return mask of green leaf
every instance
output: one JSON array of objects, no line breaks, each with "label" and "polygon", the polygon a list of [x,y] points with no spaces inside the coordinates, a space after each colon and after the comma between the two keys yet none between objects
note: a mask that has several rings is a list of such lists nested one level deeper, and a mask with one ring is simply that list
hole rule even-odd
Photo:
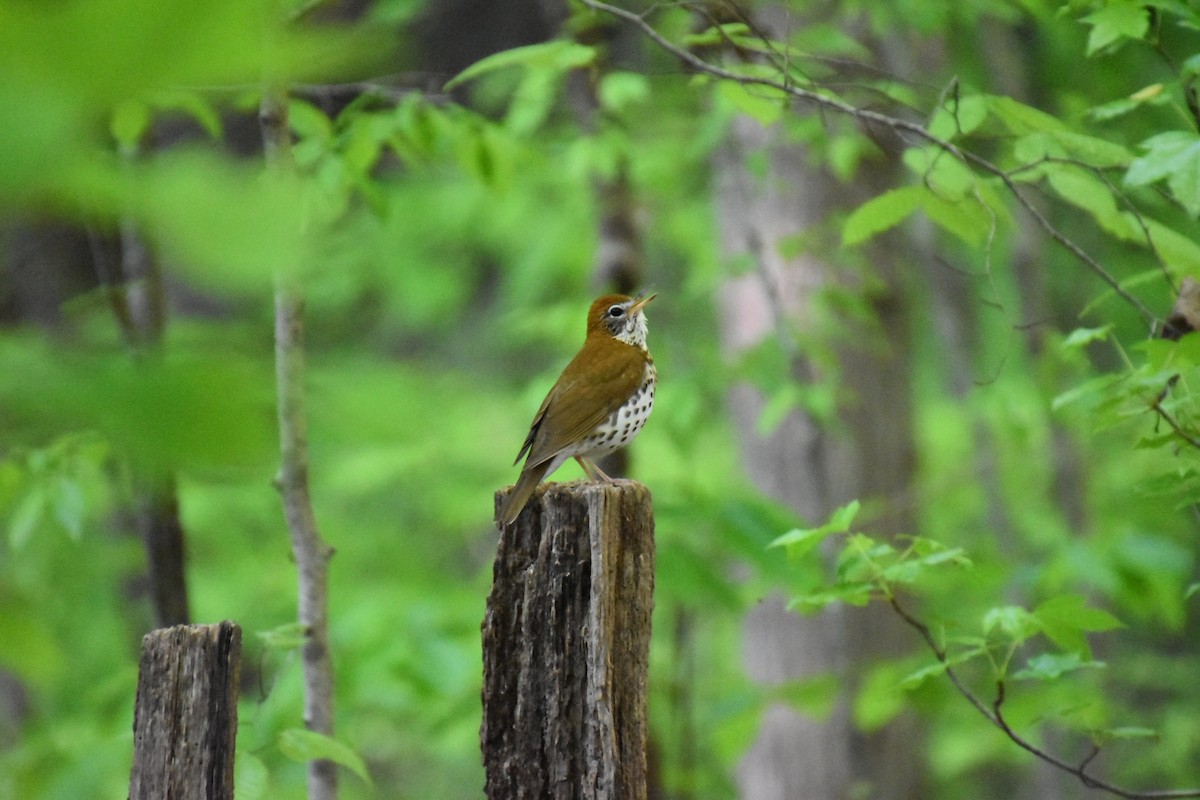
[{"label": "green leaf", "polygon": [[807,529],[797,529],[786,532],[768,544],[768,548],[786,547],[791,555],[798,556],[807,552],[832,533],[821,528]]},{"label": "green leaf", "polygon": [[506,128],[519,135],[529,135],[538,129],[549,117],[555,102],[562,77],[559,72],[548,69],[527,69],[518,83],[512,97],[504,122]]},{"label": "green leaf", "polygon": [[1029,659],[1026,668],[1015,673],[1013,677],[1020,679],[1053,680],[1066,673],[1082,669],[1100,669],[1106,667],[1103,662],[1088,659],[1084,660],[1077,651],[1063,654],[1040,654]]},{"label": "green leaf", "polygon": [[269,773],[264,763],[252,753],[239,749],[236,755],[234,783],[238,800],[259,800],[265,796],[269,785]]},{"label": "green leaf", "polygon": [[1141,143],[1141,147],[1146,151],[1145,155],[1134,160],[1128,169],[1125,179],[1129,185],[1145,185],[1169,176],[1178,166],[1194,159],[1194,150],[1200,143],[1200,135],[1186,131],[1169,131],[1153,136]]},{"label": "green leaf", "polygon": [[597,93],[601,107],[610,112],[619,113],[643,104],[650,97],[650,86],[646,76],[636,72],[617,70],[606,74],[600,80]]},{"label": "green leaf", "polygon": [[1127,166],[1133,158],[1132,153],[1125,146],[1102,138],[1090,136],[1067,130],[1052,130],[1046,134],[1063,147],[1068,155],[1097,168],[1114,168]]},{"label": "green leaf", "polygon": [[936,547],[933,551],[910,562],[923,567],[937,566],[941,564],[950,563],[960,566],[971,566],[971,560],[967,557],[966,552],[963,548],[948,548],[936,542]]},{"label": "green leaf", "polygon": [[925,192],[924,187],[911,186],[890,190],[869,200],[851,213],[843,224],[842,237],[843,244],[851,246],[859,244],[876,235],[893,227],[901,222],[920,206]]},{"label": "green leaf", "polygon": [[750,27],[744,23],[739,22],[712,26],[701,32],[684,36],[682,40],[684,45],[688,47],[718,47],[728,45],[731,40],[752,34]]},{"label": "green leaf", "polygon": [[931,220],[944,230],[971,246],[980,246],[989,234],[993,224],[992,216],[984,206],[973,198],[947,199],[929,191],[924,191],[922,198],[921,208]]},{"label": "green leaf", "polygon": [[152,91],[148,96],[152,108],[162,111],[178,111],[189,117],[200,125],[215,141],[222,138],[222,122],[219,114],[212,104],[198,92],[168,89]]},{"label": "green leaf", "polygon": [[980,95],[970,95],[959,98],[957,102],[948,101],[937,110],[930,122],[928,129],[931,134],[945,140],[951,140],[959,136],[969,134],[978,128],[987,117],[988,111],[984,97]]},{"label": "green leaf", "polygon": [[[1089,167],[1099,169],[1126,167],[1133,158],[1133,154],[1122,145],[1100,138],[1060,129],[1032,131],[1020,137],[1014,145],[1014,153],[1019,160],[1026,163],[1033,163],[1047,158],[1068,159],[1082,163],[1075,165],[1060,164],[1055,166],[1064,170],[1071,168],[1078,170]],[[1038,174],[1030,170],[1023,170],[1019,176],[1023,179]]]},{"label": "green leaf", "polygon": [[826,150],[826,165],[833,175],[845,183],[851,182],[855,177],[858,167],[875,156],[875,148],[868,138],[855,134],[836,134],[829,137]]},{"label": "green leaf", "polygon": [[345,143],[342,153],[343,160],[349,172],[361,176],[367,176],[378,162],[384,143],[394,134],[394,124],[389,118],[382,115],[360,115],[355,117],[347,129],[344,138]]},{"label": "green leaf", "polygon": [[1053,398],[1051,404],[1051,409],[1057,411],[1069,405],[1080,403],[1087,408],[1094,408],[1112,395],[1111,388],[1121,381],[1121,376],[1114,374],[1107,374],[1092,379],[1066,390]]},{"label": "green leaf", "polygon": [[299,762],[315,760],[326,760],[331,761],[352,771],[370,785],[372,781],[362,757],[346,744],[334,738],[302,728],[290,728],[281,732],[278,743],[281,752],[290,759]]},{"label": "green leaf", "polygon": [[86,511],[86,503],[83,490],[78,482],[66,476],[62,476],[56,482],[56,488],[53,498],[53,505],[55,518],[72,539],[79,539],[83,531],[83,524]]},{"label": "green leaf", "polygon": [[1105,631],[1120,627],[1122,623],[1107,611],[1086,607],[1086,599],[1081,595],[1060,595],[1039,605],[1032,614],[1048,638],[1065,651],[1073,651],[1090,656],[1090,649],[1083,634],[1092,631]]},{"label": "green leaf", "polygon": [[1038,131],[1063,131],[1066,127],[1063,122],[1054,116],[1007,96],[995,95],[986,95],[985,99],[988,110],[1002,122],[1013,133],[1021,136]]},{"label": "green leaf", "polygon": [[834,511],[829,520],[824,527],[839,532],[845,532],[849,530],[850,526],[860,510],[861,505],[858,500],[854,500]]},{"label": "green leaf", "polygon": [[[1159,255],[1170,270],[1179,274],[1200,274],[1200,245],[1190,236],[1182,234],[1174,229],[1156,221],[1142,217]],[[1126,215],[1133,224],[1137,224],[1132,214]]]},{"label": "green leaf", "polygon": [[860,508],[860,503],[856,500],[834,511],[826,523],[820,527],[808,529],[794,529],[778,537],[769,544],[769,548],[779,547],[798,548],[800,552],[807,551],[829,535],[844,533],[848,531]]},{"label": "green leaf", "polygon": [[1009,605],[990,609],[983,616],[982,628],[984,635],[988,635],[997,630],[1013,642],[1021,642],[1038,633],[1041,627],[1038,620],[1028,611],[1022,607]]},{"label": "green leaf", "polygon": [[[496,139],[490,134],[488,128],[481,128],[472,135],[462,137],[455,148],[455,156],[462,169],[487,186],[494,187],[505,185],[511,173],[511,161],[497,145]],[[516,124],[527,124],[519,120]]]},{"label": "green leaf", "polygon": [[931,192],[942,198],[949,199],[957,199],[973,195],[977,184],[976,177],[969,167],[956,158],[932,146],[920,148],[909,148],[904,152],[902,159],[906,166],[919,176],[922,184]]},{"label": "green leaf", "polygon": [[756,423],[756,430],[760,436],[766,437],[772,434],[775,430],[786,418],[788,414],[798,407],[801,399],[801,387],[793,381],[783,385],[773,392],[765,404]]},{"label": "green leaf", "polygon": [[38,484],[29,489],[11,514],[8,525],[8,535],[10,544],[14,549],[18,549],[28,542],[40,524],[45,514],[47,506],[47,498],[44,489]]},{"label": "green leaf", "polygon": [[71,99],[89,112],[164,86],[239,84],[261,80],[264,70],[288,79],[335,77],[353,61],[364,67],[364,55],[371,55],[384,40],[359,26],[353,30],[313,32],[263,14],[262,4],[225,0],[209,0],[203,3],[156,3],[143,0],[92,0],[52,9],[36,4],[23,6],[4,3],[0,16],[0,58],[4,64],[4,73],[19,82],[32,80],[53,93],[75,91]]},{"label": "green leaf", "polygon": [[99,219],[109,218],[118,209],[141,225],[141,232],[170,260],[206,286],[221,279],[268,290],[275,270],[295,270],[312,251],[302,234],[306,218],[303,181],[275,175],[264,177],[259,170],[194,150],[159,154],[152,163],[135,162],[118,171],[88,168],[75,177],[77,196],[70,198],[76,213]]},{"label": "green leaf", "polygon": [[900,686],[906,689],[912,689],[918,687],[931,677],[935,677],[944,674],[951,665],[948,662],[936,661],[910,673],[902,678],[900,682]]},{"label": "green leaf", "polygon": [[782,701],[809,717],[819,720],[827,719],[835,710],[840,691],[841,681],[837,675],[830,673],[821,673],[810,677],[785,682],[771,691],[772,698]]},{"label": "green leaf", "polygon": [[596,50],[592,47],[561,39],[557,39],[548,42],[524,46],[502,51],[486,57],[468,67],[444,85],[444,89],[449,90],[466,82],[495,71],[518,66],[553,70],[561,73],[593,63],[596,57]]},{"label": "green leaf", "polygon": [[210,103],[195,92],[172,89],[154,89],[140,94],[136,97],[124,99],[115,105],[109,129],[121,149],[127,152],[134,152],[150,128],[155,112],[168,111],[181,112],[202,126],[209,135],[216,139],[221,139],[222,127],[219,115]]},{"label": "green leaf", "polygon": [[1160,735],[1158,731],[1150,728],[1133,726],[1121,726],[1114,728],[1102,729],[1092,734],[1094,740],[1101,744],[1113,740],[1157,739]]},{"label": "green leaf", "polygon": [[907,703],[905,692],[908,686],[898,679],[898,672],[902,665],[895,663],[883,663],[871,669],[860,685],[853,701],[853,713],[855,722],[862,730],[871,731],[878,729],[889,722],[905,709]]},{"label": "green leaf", "polygon": [[150,112],[145,102],[139,99],[127,99],[117,104],[113,111],[110,127],[111,134],[121,149],[127,152],[136,151],[143,137],[149,128],[151,117]]},{"label": "green leaf", "polygon": [[750,117],[765,127],[777,122],[786,109],[788,101],[787,95],[773,88],[759,85],[746,85],[731,81],[723,81],[718,86],[718,92],[735,110]]},{"label": "green leaf", "polygon": [[1119,99],[1098,105],[1090,109],[1088,114],[1093,120],[1101,122],[1111,121],[1127,114],[1139,108],[1143,104],[1131,98],[1121,98]]},{"label": "green leaf", "polygon": [[1131,186],[1140,186],[1154,183],[1165,178],[1174,196],[1192,216],[1200,215],[1200,135],[1183,131],[1172,131],[1152,137],[1141,144],[1147,151],[1145,155],[1136,159],[1130,164],[1125,176],[1125,183]]},{"label": "green leaf", "polygon": [[283,651],[300,649],[305,642],[305,626],[298,622],[285,624],[269,630],[259,632],[258,635],[267,649]]},{"label": "green leaf", "polygon": [[1058,596],[1041,604],[1035,609],[1034,613],[1044,625],[1063,623],[1080,630],[1091,631],[1105,631],[1123,627],[1123,623],[1110,613],[1101,609],[1087,607],[1085,596],[1071,594]]},{"label": "green leaf", "polygon": [[1112,323],[1098,328],[1078,328],[1071,332],[1061,344],[1062,349],[1080,349],[1092,343],[1100,341],[1107,341],[1113,328]]},{"label": "green leaf", "polygon": [[5,613],[0,615],[0,640],[6,644],[0,651],[0,666],[12,671],[31,687],[41,691],[74,668],[73,656],[63,648],[57,633],[47,629],[40,614],[45,612],[21,597],[7,592],[0,592],[0,599],[4,600]]},{"label": "green leaf", "polygon": [[860,607],[868,605],[874,593],[874,589],[871,585],[863,583],[841,583],[828,590],[808,593],[798,595],[790,600],[788,606],[788,610],[795,610],[801,613],[814,613],[834,604],[841,603]]},{"label": "green leaf", "polygon": [[1013,155],[1024,167],[1017,173],[1016,178],[1023,181],[1032,181],[1040,179],[1044,174],[1047,168],[1046,159],[1051,156],[1062,156],[1066,154],[1059,152],[1055,142],[1046,132],[1039,131],[1018,138],[1013,145]]},{"label": "green leaf", "polygon": [[333,123],[324,112],[311,103],[299,99],[291,98],[288,103],[288,123],[290,128],[301,139],[313,139],[323,144],[327,144],[333,140]]},{"label": "green leaf", "polygon": [[1134,229],[1119,207],[1111,186],[1093,176],[1073,167],[1058,164],[1046,167],[1047,182],[1064,200],[1089,213],[1103,229],[1124,241],[1134,239],[1140,232],[1140,228]]},{"label": "green leaf", "polygon": [[1092,27],[1087,44],[1087,55],[1091,56],[1108,46],[1122,39],[1141,39],[1149,29],[1149,15],[1142,3],[1119,1],[1111,2],[1100,10],[1084,17],[1082,21]]},{"label": "green leaf", "polygon": [[838,574],[847,585],[865,584],[871,590],[880,579],[888,579],[886,564],[894,567],[895,549],[888,543],[879,541],[865,534],[859,533],[850,533],[847,538],[846,545],[838,558],[837,567]]},{"label": "green leaf", "polygon": [[1146,365],[1156,372],[1165,369],[1174,362],[1179,351],[1178,343],[1156,338],[1139,341],[1129,347],[1143,353],[1146,358]]}]

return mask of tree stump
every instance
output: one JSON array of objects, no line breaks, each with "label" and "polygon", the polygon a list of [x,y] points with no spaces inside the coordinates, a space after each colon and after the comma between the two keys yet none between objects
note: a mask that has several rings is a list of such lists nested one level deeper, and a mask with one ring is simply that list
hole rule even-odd
[{"label": "tree stump", "polygon": [[[494,567],[494,578],[482,627],[484,676],[481,742],[486,774],[486,796],[491,800],[645,800],[647,792],[646,731],[647,674],[654,577],[653,517],[649,490],[634,481],[617,481],[610,484],[581,482],[540,486],[518,519],[502,532]],[[508,490],[496,494],[497,510]]]},{"label": "tree stump", "polygon": [[233,800],[233,776],[242,629],[230,621],[214,625],[183,625],[153,631],[143,637],[134,721],[134,753],[129,800]]}]

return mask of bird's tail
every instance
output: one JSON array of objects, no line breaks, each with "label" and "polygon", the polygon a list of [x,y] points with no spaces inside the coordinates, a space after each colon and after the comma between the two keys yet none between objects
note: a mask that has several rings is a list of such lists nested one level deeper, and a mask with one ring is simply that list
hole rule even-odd
[{"label": "bird's tail", "polygon": [[549,462],[544,463],[527,468],[522,471],[516,484],[504,500],[502,505],[497,514],[497,519],[501,526],[506,526],[514,522],[527,503],[535,488],[545,476],[548,470]]}]

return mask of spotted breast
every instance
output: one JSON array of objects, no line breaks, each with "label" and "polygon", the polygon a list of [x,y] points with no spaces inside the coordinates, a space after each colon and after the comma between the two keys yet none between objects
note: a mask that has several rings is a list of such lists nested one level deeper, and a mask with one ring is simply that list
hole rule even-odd
[{"label": "spotted breast", "polygon": [[644,426],[653,409],[657,374],[653,361],[648,359],[643,380],[639,387],[624,404],[615,409],[593,432],[579,443],[577,455],[593,460],[599,459],[629,444]]}]

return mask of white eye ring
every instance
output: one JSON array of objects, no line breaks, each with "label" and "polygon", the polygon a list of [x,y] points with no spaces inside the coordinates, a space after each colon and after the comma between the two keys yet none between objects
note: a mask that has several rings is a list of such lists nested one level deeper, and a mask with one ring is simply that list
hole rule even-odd
[{"label": "white eye ring", "polygon": [[620,318],[624,313],[624,309],[618,305],[614,305],[609,308],[608,312],[608,316],[615,318]]}]

